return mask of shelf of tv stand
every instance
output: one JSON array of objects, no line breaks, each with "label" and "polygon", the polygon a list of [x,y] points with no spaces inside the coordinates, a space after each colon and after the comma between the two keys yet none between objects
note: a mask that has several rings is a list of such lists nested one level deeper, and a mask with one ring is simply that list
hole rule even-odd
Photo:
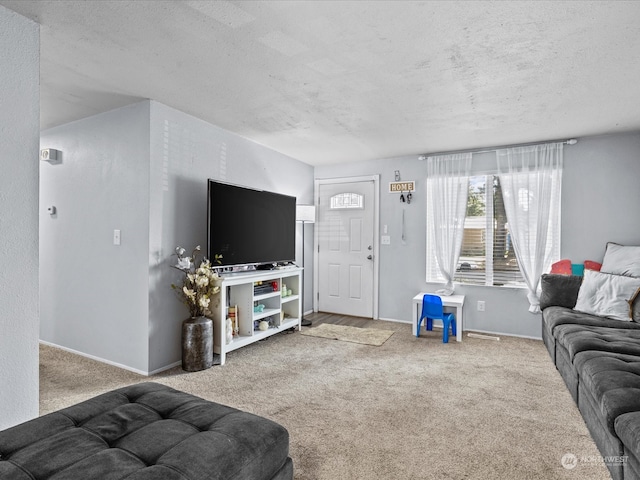
[{"label": "shelf of tv stand", "polygon": [[273,292],[255,295],[254,293],[254,301],[259,301],[264,300],[270,298],[276,297],[281,295],[281,291],[275,291]]},{"label": "shelf of tv stand", "polygon": [[253,316],[253,320],[255,321],[272,316],[273,315],[279,314],[281,310],[279,309],[266,309],[261,312],[254,312]]},{"label": "shelf of tv stand", "polygon": [[278,328],[270,328],[265,331],[255,331],[253,335],[239,335],[234,338],[231,343],[225,345],[225,350],[227,353],[264,339],[292,328],[297,328],[299,324],[299,319],[295,318],[289,318]]},{"label": "shelf of tv stand", "polygon": [[[292,328],[301,329],[301,312],[302,308],[300,292],[302,268],[296,267],[289,267],[284,269],[250,271],[246,272],[236,272],[221,275],[221,287],[220,300],[212,315],[214,326],[214,352],[220,355],[220,364],[224,365],[228,353]],[[237,321],[239,329],[239,335],[234,336],[233,340],[227,344],[225,332],[228,307],[237,306]],[[277,290],[256,294],[254,288],[257,281],[266,283],[277,282]],[[267,330],[256,330],[254,322],[267,318],[271,325]],[[283,282],[293,291],[292,295],[281,297],[281,291]],[[255,304],[265,304],[263,312],[255,312],[253,308]]]},{"label": "shelf of tv stand", "polygon": [[299,299],[299,296],[296,294],[292,294],[292,295],[284,297],[281,297],[281,303],[287,303]]}]

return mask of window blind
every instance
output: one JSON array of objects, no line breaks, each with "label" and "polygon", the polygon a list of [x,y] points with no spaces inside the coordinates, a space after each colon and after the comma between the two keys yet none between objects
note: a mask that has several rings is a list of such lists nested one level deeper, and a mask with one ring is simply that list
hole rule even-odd
[{"label": "window blind", "polygon": [[[471,176],[469,183],[469,191],[462,247],[454,280],[460,283],[480,285],[524,285],[523,281],[510,238],[507,220],[498,177],[494,175]],[[432,246],[434,241],[433,232],[427,232],[427,281],[440,283],[445,281],[440,272]],[[427,215],[433,215],[429,205],[427,205]],[[446,202],[451,199],[442,199]]]}]

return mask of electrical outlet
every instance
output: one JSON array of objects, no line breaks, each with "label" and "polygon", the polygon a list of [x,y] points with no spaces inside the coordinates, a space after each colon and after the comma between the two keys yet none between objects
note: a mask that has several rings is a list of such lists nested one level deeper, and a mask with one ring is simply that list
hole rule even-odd
[{"label": "electrical outlet", "polygon": [[480,311],[485,311],[485,301],[477,301],[477,310]]},{"label": "electrical outlet", "polygon": [[381,236],[381,244],[384,245],[390,245],[391,243],[391,241],[390,236],[386,235],[382,235],[384,236]]}]

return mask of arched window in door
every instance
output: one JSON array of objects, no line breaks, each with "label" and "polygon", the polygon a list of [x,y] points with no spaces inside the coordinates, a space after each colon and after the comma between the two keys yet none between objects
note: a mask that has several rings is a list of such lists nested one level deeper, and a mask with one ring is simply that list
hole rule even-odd
[{"label": "arched window in door", "polygon": [[343,193],[336,194],[330,197],[330,209],[364,209],[364,196],[357,193],[345,192]]}]

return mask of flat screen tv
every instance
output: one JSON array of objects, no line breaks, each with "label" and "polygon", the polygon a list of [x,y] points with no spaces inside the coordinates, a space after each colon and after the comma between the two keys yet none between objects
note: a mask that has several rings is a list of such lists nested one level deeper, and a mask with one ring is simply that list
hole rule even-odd
[{"label": "flat screen tv", "polygon": [[296,197],[224,183],[208,179],[208,258],[213,259],[216,254],[222,255],[221,266],[234,266],[263,265],[295,261],[296,219]]}]

